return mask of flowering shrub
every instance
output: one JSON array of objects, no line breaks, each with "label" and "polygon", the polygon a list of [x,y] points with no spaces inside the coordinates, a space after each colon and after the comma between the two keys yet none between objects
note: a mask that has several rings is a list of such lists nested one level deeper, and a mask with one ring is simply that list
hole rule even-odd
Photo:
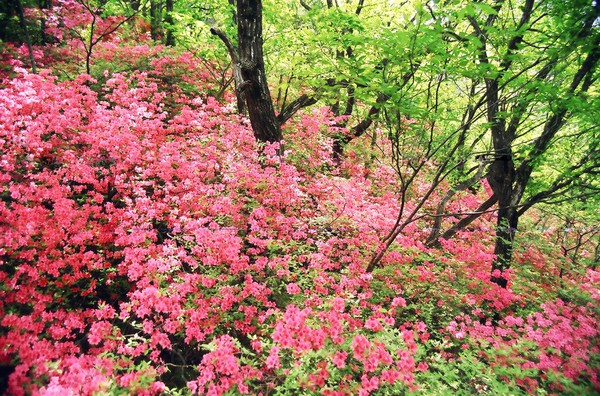
[{"label": "flowering shrub", "polygon": [[[234,112],[234,107],[209,95],[212,85],[190,54],[168,54],[144,45],[112,53],[135,64],[137,56],[153,55],[148,71],[108,70],[98,76],[80,75],[72,80],[59,81],[48,69],[36,76],[16,67],[0,89],[0,365],[14,368],[7,382],[9,394],[216,394],[321,393],[326,395],[431,393],[447,391],[497,394],[598,388],[597,272],[589,270],[585,281],[565,289],[578,298],[568,302],[544,292],[534,296],[516,292],[530,286],[520,277],[509,273],[511,289],[502,289],[488,280],[493,248],[485,233],[464,232],[438,250],[424,248],[425,220],[409,225],[372,274],[364,270],[384,234],[393,226],[399,205],[394,171],[383,162],[369,168],[353,154],[338,166],[332,159],[331,134],[338,133],[337,122],[325,108],[300,114],[286,126],[286,156],[278,158],[275,145],[258,146],[246,120]],[[484,197],[465,193],[449,205],[458,208],[475,208]],[[540,264],[546,256],[531,253],[518,258],[523,266]],[[97,47],[101,58],[108,55],[111,43]],[[487,216],[476,227],[491,227],[494,218]],[[422,179],[415,187],[414,200],[428,182]]]},{"label": "flowering shrub", "polygon": [[[354,223],[363,220],[362,204],[348,204],[339,236],[330,239],[322,229],[325,221],[330,223],[330,232],[336,232],[335,217],[341,215],[339,205],[353,194],[368,198],[368,191],[355,191],[349,179],[334,178],[327,189],[322,189],[328,178],[308,179],[291,164],[281,162],[268,147],[261,156],[245,121],[212,99],[191,101],[177,114],[169,118],[162,104],[163,93],[145,74],[115,75],[107,79],[101,98],[84,83],[95,82],[84,76],[73,82],[59,82],[46,72],[38,76],[20,70],[21,76],[9,81],[2,93],[2,180],[5,185],[2,195],[2,302],[3,352],[18,364],[10,383],[10,391],[64,389],[78,392],[80,375],[100,376],[87,384],[89,392],[113,386],[106,378],[119,378],[116,385],[135,389],[146,384],[148,393],[161,388],[160,377],[177,384],[198,370],[198,379],[189,382],[190,390],[244,388],[253,375],[260,380],[260,358],[273,352],[258,347],[260,339],[271,336],[275,346],[301,353],[318,350],[325,341],[300,340],[292,346],[280,333],[291,316],[291,298],[302,300],[312,293],[310,283],[318,283],[314,302],[338,292],[354,293],[367,282],[355,277],[361,274],[360,260],[368,250],[368,238],[360,242]],[[253,364],[239,364],[236,343],[247,344],[256,336]],[[85,359],[84,371],[73,371],[74,359]],[[342,269],[347,273],[342,279],[331,276]],[[182,366],[182,374],[173,373],[174,366]],[[216,349],[205,354],[208,344]],[[361,319],[352,319],[354,329]]]}]

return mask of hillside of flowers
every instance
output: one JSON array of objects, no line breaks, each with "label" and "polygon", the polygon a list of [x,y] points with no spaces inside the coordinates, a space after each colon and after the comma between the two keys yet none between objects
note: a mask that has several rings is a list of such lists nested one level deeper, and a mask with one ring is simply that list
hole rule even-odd
[{"label": "hillside of flowers", "polygon": [[[147,43],[106,39],[95,48],[96,74],[89,75],[68,67],[77,60],[78,46],[38,54],[41,65],[36,75],[24,67],[26,49],[3,45],[0,91],[0,357],[2,391],[10,395],[238,395],[448,395],[508,395],[593,394],[600,391],[600,271],[569,267],[551,232],[523,235],[506,290],[489,280],[493,253],[493,210],[438,248],[425,247],[430,219],[421,218],[407,226],[372,272],[366,271],[367,264],[394,223],[400,206],[415,207],[431,181],[419,178],[404,203],[399,200],[397,173],[381,152],[374,161],[359,140],[338,160],[332,153],[332,135],[344,132],[327,108],[308,108],[284,125],[285,151],[280,157],[278,144],[257,144],[248,120],[237,113],[232,94],[219,95],[209,64],[190,52],[179,52]],[[485,184],[456,196],[448,206],[474,209],[486,198],[490,188]],[[444,191],[433,194],[424,206],[434,208]]]}]

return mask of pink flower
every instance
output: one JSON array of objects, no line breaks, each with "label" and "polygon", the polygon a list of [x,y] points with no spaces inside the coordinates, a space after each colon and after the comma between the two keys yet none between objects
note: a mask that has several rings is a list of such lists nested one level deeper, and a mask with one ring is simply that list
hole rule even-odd
[{"label": "pink flower", "polygon": [[370,378],[369,379],[368,375],[364,374],[361,379],[361,382],[362,390],[368,392],[365,394],[368,394],[373,391],[377,390],[379,386],[379,381],[378,377],[374,376]]},{"label": "pink flower", "polygon": [[384,328],[383,327],[379,320],[375,318],[371,317],[372,318],[367,319],[364,326],[365,328],[375,332],[380,331]]},{"label": "pink flower", "polygon": [[251,341],[251,345],[252,349],[258,353],[261,353],[263,349],[263,347],[262,342],[258,339],[256,339]]},{"label": "pink flower", "polygon": [[267,356],[266,364],[267,368],[272,369],[276,369],[281,367],[281,365],[279,355],[280,348],[278,346],[273,346],[270,350],[268,358]]},{"label": "pink flower", "polygon": [[348,353],[347,352],[342,350],[343,351],[338,351],[333,355],[332,359],[333,363],[336,367],[340,369],[344,367],[346,363],[345,362],[348,355]]},{"label": "pink flower", "polygon": [[425,332],[427,328],[426,324],[424,322],[420,321],[416,323],[415,328],[418,332]]},{"label": "pink flower", "polygon": [[365,352],[366,352],[370,345],[370,343],[368,339],[364,336],[359,334],[360,335],[356,335],[351,344],[352,350],[353,350],[354,358],[359,359],[359,360],[365,356]]},{"label": "pink flower", "polygon": [[291,295],[295,295],[300,293],[302,291],[296,283],[288,283],[286,286],[287,293]]},{"label": "pink flower", "polygon": [[403,308],[407,306],[406,301],[404,298],[400,297],[395,297],[392,301],[391,306],[394,307],[401,307]]}]

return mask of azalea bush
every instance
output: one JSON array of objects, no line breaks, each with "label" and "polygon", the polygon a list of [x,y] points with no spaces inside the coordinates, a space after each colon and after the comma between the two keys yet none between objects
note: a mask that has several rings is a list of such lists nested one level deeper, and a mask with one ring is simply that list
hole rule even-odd
[{"label": "azalea bush", "polygon": [[[367,241],[358,244],[357,231],[350,227],[361,213],[349,207],[342,235],[335,241],[320,228],[340,215],[338,206],[349,186],[348,180],[338,178],[328,199],[322,187],[325,180],[308,180],[291,165],[280,161],[271,147],[258,149],[244,120],[213,99],[192,101],[171,118],[163,108],[163,94],[144,74],[118,75],[108,79],[100,94],[86,87],[90,77],[59,83],[48,73],[37,76],[21,71],[21,76],[10,81],[3,92],[3,183],[3,283],[3,353],[20,363],[10,382],[11,389],[40,388],[81,386],[81,382],[54,379],[73,365],[72,358],[95,357],[80,364],[105,379],[85,384],[102,391],[115,373],[124,373],[119,386],[134,387],[144,383],[154,389],[153,381],[139,378],[165,376],[184,383],[196,363],[209,372],[207,345],[234,345],[230,334],[249,344],[249,336],[256,337],[253,364],[260,362],[262,333],[270,338],[296,294],[312,292],[314,282],[321,282],[314,304],[333,295],[341,278],[331,276],[361,257],[360,246],[367,252]],[[365,282],[355,279],[361,268],[356,264],[347,272],[349,293],[354,293]],[[250,372],[240,378],[247,382],[263,368],[247,366]],[[339,245],[351,243],[356,249],[352,256]],[[243,386],[240,379],[222,387]],[[319,350],[324,344],[316,344],[306,350]],[[184,373],[173,374],[180,365]],[[139,365],[144,370],[129,372]]]},{"label": "azalea bush", "polygon": [[[557,280],[521,273],[548,268],[547,259],[560,260],[550,246],[546,252],[530,247],[517,254],[518,270],[506,273],[510,288],[503,289],[489,279],[494,242],[484,229],[493,227],[494,214],[482,216],[471,231],[464,231],[438,249],[425,248],[428,220],[423,218],[407,226],[372,273],[365,267],[392,226],[399,207],[398,176],[383,154],[374,162],[351,150],[339,164],[333,158],[332,136],[345,132],[327,107],[300,113],[285,126],[285,155],[278,156],[278,144],[256,144],[248,120],[236,113],[230,95],[213,96],[220,90],[207,67],[191,55],[142,45],[130,47],[109,41],[98,44],[94,65],[117,66],[66,78],[51,67],[32,75],[11,58],[0,92],[0,363],[11,369],[7,384],[9,394],[328,394],[507,394],[588,393],[599,390],[598,272],[590,269],[582,276]],[[476,191],[459,195],[448,205],[458,208],[477,208],[490,188],[484,184]],[[417,182],[404,204],[410,209],[419,203],[419,192],[430,186],[425,178]],[[433,195],[425,207],[433,208],[441,193]]]}]

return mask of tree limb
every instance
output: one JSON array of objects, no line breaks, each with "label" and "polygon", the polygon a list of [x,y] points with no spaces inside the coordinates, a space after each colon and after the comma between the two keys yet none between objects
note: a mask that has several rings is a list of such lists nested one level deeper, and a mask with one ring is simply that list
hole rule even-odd
[{"label": "tree limb", "polygon": [[243,77],[239,60],[238,51],[229,38],[226,33],[214,26],[213,25],[210,29],[211,34],[215,35],[223,42],[227,49],[231,59],[233,71],[235,87],[235,90],[238,112],[243,115],[246,111],[245,101],[243,97],[243,92],[249,85]]},{"label": "tree limb", "polygon": [[225,32],[213,26],[210,29],[211,34],[217,36],[225,45],[227,49],[231,59],[234,64],[238,63],[238,57],[237,50]]},{"label": "tree limb", "polygon": [[436,215],[432,229],[426,241],[426,245],[430,245],[439,238],[442,222],[442,214],[444,213],[446,205],[451,198],[458,192],[465,190],[481,179],[484,169],[485,161],[482,160],[479,165],[475,174],[469,178],[459,183],[446,192],[446,193],[439,203],[436,210]]},{"label": "tree limb", "polygon": [[312,8],[304,1],[302,0],[300,0],[300,3],[302,7],[308,11],[311,11]]},{"label": "tree limb", "polygon": [[[478,207],[475,212],[466,217],[462,219],[451,228],[446,231],[442,234],[441,238],[446,239],[450,239],[455,235],[457,231],[466,227],[479,217],[495,204],[498,200],[497,195],[493,195],[489,198]],[[426,246],[431,247],[438,247],[441,245],[438,239],[432,241],[427,243]]]},{"label": "tree limb", "polygon": [[284,107],[281,112],[277,117],[278,122],[282,125],[294,115],[298,111],[303,108],[317,103],[317,100],[313,97],[304,94],[299,97]]}]

